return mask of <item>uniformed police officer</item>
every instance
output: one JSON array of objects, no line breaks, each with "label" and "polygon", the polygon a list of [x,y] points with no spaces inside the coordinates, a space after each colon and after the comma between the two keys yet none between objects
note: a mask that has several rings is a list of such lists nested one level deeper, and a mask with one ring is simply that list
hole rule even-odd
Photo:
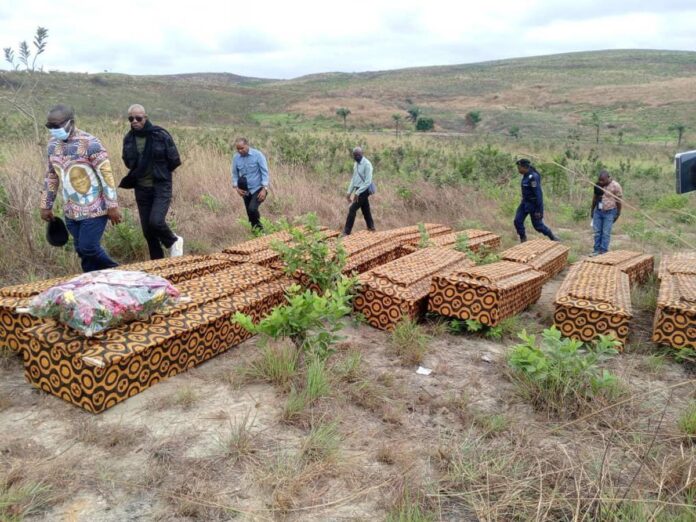
[{"label": "uniformed police officer", "polygon": [[516,162],[518,172],[522,175],[521,184],[522,200],[517,210],[514,221],[514,225],[522,243],[527,240],[524,222],[528,214],[531,215],[532,224],[535,230],[543,234],[553,241],[560,241],[547,226],[543,223],[543,196],[541,186],[541,177],[534,167],[528,159],[521,159]]}]

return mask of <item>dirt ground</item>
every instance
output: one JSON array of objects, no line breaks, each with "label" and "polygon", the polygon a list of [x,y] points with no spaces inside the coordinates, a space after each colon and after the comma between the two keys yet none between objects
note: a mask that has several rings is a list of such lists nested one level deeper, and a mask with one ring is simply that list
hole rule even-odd
[{"label": "dirt ground", "polygon": [[[493,475],[514,476],[502,463],[514,456],[529,456],[530,470],[518,492],[520,500],[549,473],[538,471],[553,461],[557,470],[571,470],[557,478],[559,498],[583,484],[597,483],[591,464],[600,462],[614,488],[648,496],[669,484],[663,475],[675,475],[673,459],[693,470],[694,454],[678,435],[675,421],[696,392],[692,373],[668,358],[659,364],[648,350],[626,351],[610,365],[631,390],[632,399],[624,406],[576,420],[550,418],[534,410],[517,392],[505,369],[505,355],[515,338],[493,341],[474,335],[452,335],[431,321],[429,348],[421,366],[434,370],[430,376],[418,375],[414,366],[403,366],[388,348],[390,334],[347,320],[346,337],[330,360],[337,365],[349,355],[360,354],[361,364],[351,376],[335,377],[330,395],[317,401],[299,420],[283,421],[288,388],[240,380],[238,372],[257,356],[259,339],[253,339],[187,373],[163,382],[95,417],[24,382],[20,357],[6,356],[0,369],[0,465],[5,484],[20,488],[39,487],[24,515],[26,520],[103,521],[146,520],[366,520],[426,520],[430,518],[394,518],[395,510],[411,494],[440,520],[504,520],[523,509],[502,494],[458,498],[456,488],[491,487]],[[334,422],[339,442],[337,451],[325,459],[304,460],[312,426]],[[546,286],[541,301],[522,315],[521,324],[533,330],[547,323],[561,274]],[[452,486],[453,451],[476,444],[480,454],[469,453],[470,482]],[[537,520],[565,520],[549,500],[548,509],[537,511]],[[646,462],[642,452],[647,448],[655,458]],[[645,335],[643,320],[633,335]],[[535,493],[540,508],[547,500]],[[584,490],[578,500],[592,493]],[[577,478],[586,472],[587,482]]]}]

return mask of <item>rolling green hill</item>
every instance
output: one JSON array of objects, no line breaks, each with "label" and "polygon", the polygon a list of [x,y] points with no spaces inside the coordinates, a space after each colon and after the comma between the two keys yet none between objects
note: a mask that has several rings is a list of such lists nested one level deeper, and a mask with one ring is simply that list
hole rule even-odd
[{"label": "rolling green hill", "polygon": [[[590,122],[593,111],[599,116],[601,140],[656,141],[673,139],[668,127],[676,122],[687,125],[696,119],[696,52],[623,50],[575,53],[468,64],[358,73],[324,73],[288,80],[269,80],[213,73],[154,76],[132,76],[117,74],[87,74],[52,72],[38,75],[37,97],[45,107],[60,101],[74,104],[82,117],[115,119],[121,117],[130,103],[142,103],[158,121],[186,125],[231,125],[290,126],[304,128],[333,128],[343,125],[334,112],[340,107],[351,109],[348,124],[360,129],[384,129],[393,127],[392,115],[415,105],[436,121],[436,131],[452,132],[507,133],[511,127],[519,127],[521,135],[561,139],[572,133],[579,133],[591,140],[595,131]],[[1,72],[0,95],[9,92],[8,85],[21,81],[21,73]],[[475,130],[467,126],[465,118],[468,111],[479,111],[483,119]],[[1,104],[0,116],[8,117],[12,112],[7,104]]]}]

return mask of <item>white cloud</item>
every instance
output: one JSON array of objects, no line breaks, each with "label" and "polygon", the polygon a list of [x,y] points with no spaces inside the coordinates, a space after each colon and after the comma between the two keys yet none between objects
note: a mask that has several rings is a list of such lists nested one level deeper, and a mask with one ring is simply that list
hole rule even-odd
[{"label": "white cloud", "polygon": [[105,70],[135,74],[157,74],[187,72],[229,72],[250,76],[285,78],[325,71],[359,71],[442,64],[467,63],[493,59],[595,49],[636,48],[695,49],[692,27],[696,21],[696,9],[692,1],[666,0],[659,4],[645,0],[618,3],[598,0],[552,1],[491,0],[485,3],[452,2],[448,0],[355,0],[351,3],[302,0],[287,2],[264,0],[243,4],[220,0],[178,4],[161,0],[127,0],[99,5],[69,0],[25,0],[10,8],[7,0],[0,7],[0,47],[15,46],[19,40],[30,40],[38,24],[50,28],[48,49],[42,62],[47,69],[97,72]]}]

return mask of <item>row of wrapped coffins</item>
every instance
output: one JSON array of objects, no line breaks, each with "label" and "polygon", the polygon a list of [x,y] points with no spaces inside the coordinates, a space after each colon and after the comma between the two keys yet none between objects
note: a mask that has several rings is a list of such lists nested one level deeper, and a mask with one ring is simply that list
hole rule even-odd
[{"label": "row of wrapped coffins", "polygon": [[567,263],[569,248],[556,241],[552,241],[547,239],[537,239],[524,242],[502,252],[501,257],[504,260],[524,264],[536,270],[546,274],[546,281],[552,278],[563,270]]},{"label": "row of wrapped coffins", "polygon": [[498,325],[503,319],[516,315],[538,300],[541,295],[542,287],[548,275],[524,264],[507,261],[500,261],[489,265],[467,267],[455,270],[447,274],[437,275],[432,278],[427,310],[448,317],[453,317],[465,320],[473,320],[491,327]]},{"label": "row of wrapped coffins", "polygon": [[696,349],[696,252],[687,252],[664,256],[661,262],[659,271],[660,285],[657,301],[657,305],[654,319],[652,340],[657,343],[667,345],[678,349],[685,348]]},{"label": "row of wrapped coffins", "polygon": [[611,266],[615,267],[628,275],[631,286],[645,283],[654,270],[654,258],[650,255],[632,251],[622,250],[616,250],[594,257],[588,258],[583,262]]},{"label": "row of wrapped coffins", "polygon": [[[280,255],[272,246],[277,243],[283,243],[287,244],[291,242],[292,238],[290,233],[286,231],[279,231],[230,246],[223,250],[223,254],[229,259],[238,263],[253,263],[268,267],[281,265],[280,259]],[[337,237],[339,232],[323,227],[319,227],[327,239]]]},{"label": "row of wrapped coffins", "polygon": [[[364,230],[352,234],[329,244],[332,257],[339,242],[345,253],[345,264],[343,268],[343,273],[348,276],[358,275],[402,257],[408,253],[404,250],[404,246],[418,240],[420,233],[418,226],[409,226],[378,232]],[[451,232],[451,228],[437,224],[425,224],[425,229],[430,236],[437,237]],[[317,290],[305,273],[298,272],[292,275],[302,286]],[[279,258],[269,266],[281,271],[284,267]]]},{"label": "row of wrapped coffins", "polygon": [[[5,346],[14,351],[18,350],[29,341],[22,333],[28,328],[37,324],[39,320],[25,312],[20,311],[26,307],[34,296],[58,284],[64,283],[75,276],[66,276],[0,288],[0,346]],[[211,255],[183,256],[122,265],[118,266],[118,270],[141,271],[165,278],[175,284],[196,277],[226,269],[239,263],[224,255],[216,254]]]},{"label": "row of wrapped coffins", "polygon": [[183,297],[178,303],[166,307],[144,320],[136,320],[87,337],[53,320],[40,320],[23,331],[29,343],[22,351],[26,377],[33,385],[93,413],[98,413],[134,395],[167,378],[183,372],[225,351],[249,338],[252,334],[230,320],[236,311],[246,313],[256,322],[285,300],[285,292],[293,282],[276,271],[255,264],[245,264],[180,282],[177,287]]},{"label": "row of wrapped coffins", "polygon": [[[418,226],[408,226],[379,232],[361,231],[343,238],[342,242],[346,255],[346,264],[343,273],[350,274],[361,274],[373,268],[397,259],[406,254],[402,247],[418,242],[421,236]],[[452,232],[452,228],[439,224],[425,224],[424,229],[430,238],[435,238]]]},{"label": "row of wrapped coffins", "polygon": [[630,296],[630,276],[615,266],[600,263],[582,262],[572,266],[556,295],[555,302],[554,323],[564,336],[588,342],[595,340],[599,335],[609,335],[624,344],[627,339],[632,312]]},{"label": "row of wrapped coffins", "polygon": [[465,254],[445,247],[422,249],[381,266],[372,269],[359,276],[359,290],[354,299],[354,311],[362,313],[368,324],[379,329],[391,330],[403,319],[416,319],[426,311],[432,278],[437,275],[465,269],[474,265]]},{"label": "row of wrapped coffins", "polygon": [[494,250],[500,247],[501,240],[500,236],[487,231],[475,229],[466,229],[461,231],[448,233],[429,238],[427,245],[420,245],[420,241],[408,244],[403,247],[404,251],[408,253],[414,252],[420,248],[441,247],[445,247],[454,248],[458,242],[465,243],[468,249],[473,252],[477,252],[483,248]]}]

